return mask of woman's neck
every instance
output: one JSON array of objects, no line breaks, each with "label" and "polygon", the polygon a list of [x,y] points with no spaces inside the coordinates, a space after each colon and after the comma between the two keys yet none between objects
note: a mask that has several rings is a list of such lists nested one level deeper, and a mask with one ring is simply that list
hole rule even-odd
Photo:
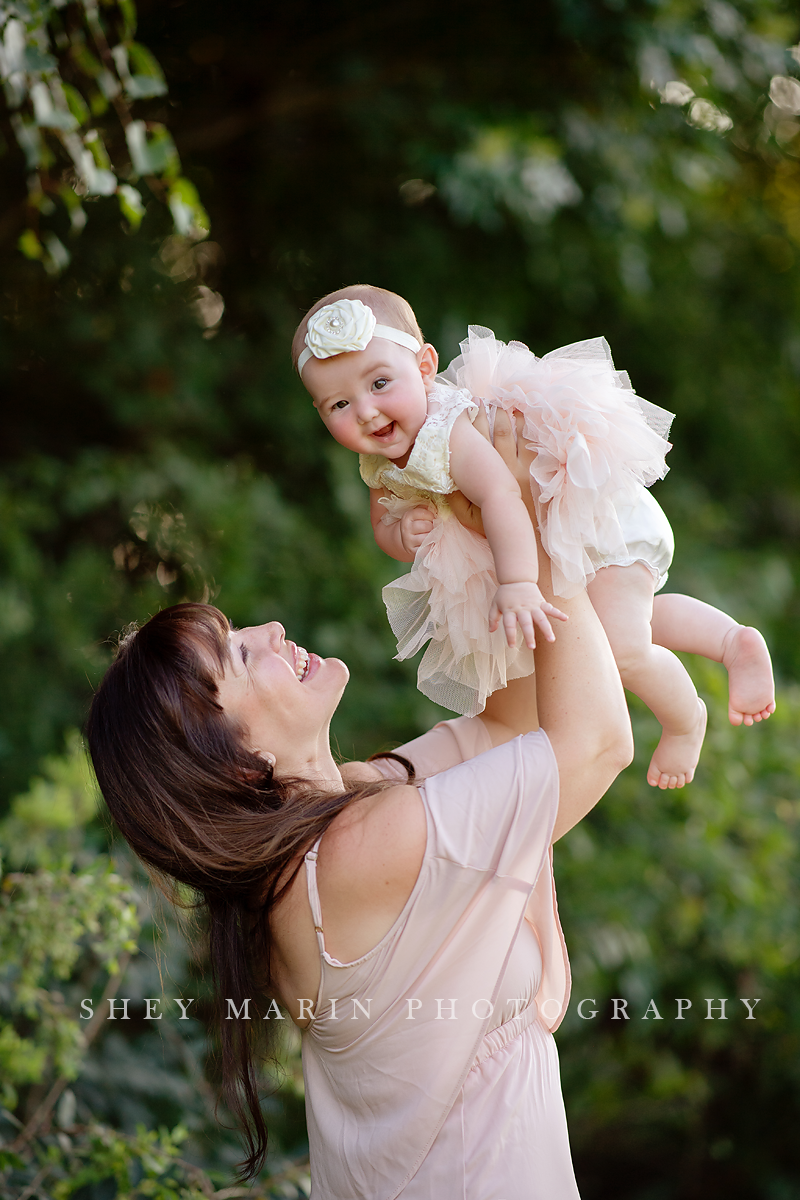
[{"label": "woman's neck", "polygon": [[296,751],[285,758],[279,758],[276,769],[279,775],[287,776],[307,780],[310,785],[334,793],[346,791],[346,786],[343,782],[341,774],[331,752],[329,745],[326,740],[325,746],[318,748],[311,748],[306,752]]}]

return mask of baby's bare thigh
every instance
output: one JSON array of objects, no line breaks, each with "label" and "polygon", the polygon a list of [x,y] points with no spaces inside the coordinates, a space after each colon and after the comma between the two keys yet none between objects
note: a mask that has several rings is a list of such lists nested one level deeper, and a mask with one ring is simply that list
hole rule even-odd
[{"label": "baby's bare thigh", "polygon": [[615,654],[624,648],[633,652],[651,646],[650,622],[652,617],[655,580],[652,571],[643,563],[637,562],[627,566],[614,565],[601,568],[588,585],[587,591]]}]

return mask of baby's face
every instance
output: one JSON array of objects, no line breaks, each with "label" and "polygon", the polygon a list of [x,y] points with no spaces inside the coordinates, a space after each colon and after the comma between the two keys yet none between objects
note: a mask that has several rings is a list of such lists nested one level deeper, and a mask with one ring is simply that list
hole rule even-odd
[{"label": "baby's face", "polygon": [[365,350],[340,354],[327,359],[311,359],[304,368],[302,378],[324,423],[337,442],[357,453],[383,455],[404,465],[427,414],[427,392],[433,382],[437,363],[435,351],[426,345],[418,354],[379,337],[373,338]]}]

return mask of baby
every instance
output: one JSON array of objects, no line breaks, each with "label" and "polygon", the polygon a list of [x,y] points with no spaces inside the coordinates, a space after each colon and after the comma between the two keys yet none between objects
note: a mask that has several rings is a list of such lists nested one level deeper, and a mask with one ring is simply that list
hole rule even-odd
[{"label": "baby", "polygon": [[[383,589],[400,659],[429,643],[417,675],[421,692],[448,708],[471,715],[483,710],[487,694],[533,670],[534,624],[551,640],[550,618],[565,619],[538,591],[535,537],[517,483],[493,448],[472,425],[481,398],[491,417],[499,408],[522,413],[524,442],[535,452],[530,479],[543,542],[552,562],[555,594],[569,596],[586,585],[614,652],[625,686],[641,697],[662,724],[662,736],[647,773],[652,786],[680,787],[692,779],[705,732],[705,709],[674,650],[684,650],[724,662],[730,674],[730,721],[752,725],[774,712],[771,665],[763,637],[709,606],[685,596],[653,597],[665,580],[674,545],[668,521],[645,487],[664,474],[670,415],[635,396],[624,374],[615,371],[604,339],[575,344],[538,359],[521,343],[499,343],[489,331],[474,327],[447,374],[437,377],[437,351],[424,341],[410,306],[399,295],[360,284],[326,296],[308,312],[295,333],[292,357],[322,419],[337,442],[360,454],[361,475],[370,488],[372,522],[377,544],[394,559],[414,563],[411,571]],[[455,518],[447,497],[458,491],[481,510],[485,539]]]}]

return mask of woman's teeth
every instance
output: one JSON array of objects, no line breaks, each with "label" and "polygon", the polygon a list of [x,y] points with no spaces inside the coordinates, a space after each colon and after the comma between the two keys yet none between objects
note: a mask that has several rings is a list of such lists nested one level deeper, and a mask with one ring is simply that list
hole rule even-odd
[{"label": "woman's teeth", "polygon": [[298,680],[302,682],[307,674],[309,663],[309,656],[307,652],[303,647],[296,646],[296,657],[295,670]]}]

